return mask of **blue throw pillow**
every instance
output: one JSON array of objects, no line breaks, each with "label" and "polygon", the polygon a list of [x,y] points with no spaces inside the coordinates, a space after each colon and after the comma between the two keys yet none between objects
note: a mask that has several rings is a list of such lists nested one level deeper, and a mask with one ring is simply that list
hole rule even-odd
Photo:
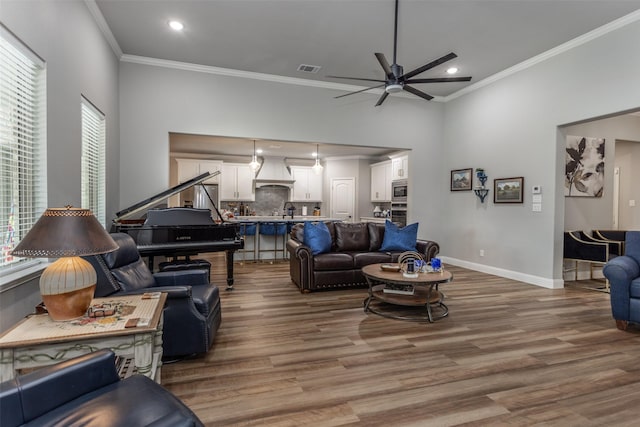
[{"label": "blue throw pillow", "polygon": [[313,255],[317,255],[331,251],[331,236],[327,225],[323,222],[318,222],[316,225],[311,222],[305,222],[303,238],[304,240],[304,244],[310,248]]},{"label": "blue throw pillow", "polygon": [[403,251],[415,251],[416,247],[418,227],[418,223],[414,223],[402,228],[400,228],[392,222],[387,220],[385,223],[385,231],[381,248],[379,250],[380,252]]}]

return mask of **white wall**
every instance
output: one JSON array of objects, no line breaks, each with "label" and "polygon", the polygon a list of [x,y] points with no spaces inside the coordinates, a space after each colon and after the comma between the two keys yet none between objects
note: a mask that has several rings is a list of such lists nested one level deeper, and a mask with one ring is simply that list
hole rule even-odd
[{"label": "white wall", "polygon": [[[605,138],[605,181],[602,198],[582,197],[565,197],[565,230],[578,230],[609,229],[613,228],[613,177],[620,144],[615,141],[620,139],[640,141],[640,117],[626,115],[563,127],[560,131],[565,135]],[[626,167],[623,178],[623,189],[632,188],[633,181],[637,183],[640,172],[634,177],[633,169]],[[630,210],[627,206],[622,213],[625,219]]]},{"label": "white wall", "polygon": [[[497,205],[492,202],[493,187],[485,204],[481,204],[471,192],[448,193],[442,209],[450,214],[441,221],[442,228],[438,235],[443,252],[455,263],[545,286],[562,286],[562,232],[564,228],[564,137],[558,126],[640,107],[640,56],[629,52],[637,52],[637,42],[640,38],[640,22],[636,22],[446,104],[445,119],[444,159],[447,169],[470,167],[484,167],[491,187],[495,178],[521,176],[525,178],[524,204]],[[531,212],[531,185],[542,185],[542,213]],[[479,249],[485,249],[485,257],[479,257]]]},{"label": "white wall", "polygon": [[[80,159],[81,143],[81,95],[85,95],[106,115],[107,131],[107,213],[109,218],[115,210],[119,196],[119,122],[118,99],[118,60],[97,27],[84,2],[78,1],[53,2],[49,1],[23,1],[3,0],[0,9],[0,21],[46,62],[47,84],[47,126],[48,206],[57,207],[69,204],[80,207],[81,195],[80,179],[81,167]],[[33,309],[40,300],[36,279],[0,294],[0,331],[4,330]]]},{"label": "white wall", "polygon": [[[386,147],[409,147],[420,161],[415,164],[416,172],[412,178],[418,182],[430,182],[434,170],[440,169],[442,138],[442,104],[393,96],[385,102],[384,108],[374,107],[378,94],[358,95],[338,100],[332,98],[339,92],[324,89],[237,78],[123,62],[120,67],[121,127],[121,209],[169,187],[169,132],[175,132],[282,140],[319,142]],[[427,202],[441,197],[437,187],[427,186],[419,191],[422,196],[411,206],[414,220],[434,222],[439,215],[438,203]]]}]

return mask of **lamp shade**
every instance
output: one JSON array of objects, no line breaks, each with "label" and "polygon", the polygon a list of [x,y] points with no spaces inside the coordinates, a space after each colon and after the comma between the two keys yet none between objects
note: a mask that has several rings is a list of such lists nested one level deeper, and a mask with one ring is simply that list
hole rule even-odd
[{"label": "lamp shade", "polygon": [[119,248],[115,242],[89,210],[67,206],[63,208],[48,208],[12,252],[13,256],[28,257],[49,257],[53,258],[62,257],[92,255],[114,251]]},{"label": "lamp shade", "polygon": [[71,320],[83,316],[90,305],[96,285],[96,273],[90,263],[79,257],[115,251],[118,247],[116,243],[88,209],[81,209],[68,206],[64,208],[48,208],[11,253],[16,256],[61,258],[46,268],[40,279],[40,292],[50,317],[57,321]]}]

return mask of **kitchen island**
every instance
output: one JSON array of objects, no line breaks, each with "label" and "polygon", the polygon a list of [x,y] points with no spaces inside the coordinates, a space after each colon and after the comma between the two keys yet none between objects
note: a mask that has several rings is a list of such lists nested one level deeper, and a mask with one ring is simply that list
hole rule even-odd
[{"label": "kitchen island", "polygon": [[292,219],[291,215],[280,216],[239,216],[231,218],[227,221],[239,223],[241,236],[244,240],[244,249],[236,251],[240,256],[236,257],[236,261],[267,261],[271,262],[286,259],[287,255],[285,244],[288,238],[289,233],[294,224],[305,222],[312,222],[325,221],[340,222],[344,219],[321,216],[309,216],[294,215]]}]

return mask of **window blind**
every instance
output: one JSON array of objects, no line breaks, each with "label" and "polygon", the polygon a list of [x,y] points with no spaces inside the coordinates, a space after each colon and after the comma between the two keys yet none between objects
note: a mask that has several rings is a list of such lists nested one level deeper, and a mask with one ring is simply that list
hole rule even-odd
[{"label": "window blind", "polygon": [[106,129],[105,116],[90,103],[86,98],[82,97],[81,101],[82,119],[82,148],[81,171],[82,176],[81,183],[82,188],[81,201],[82,207],[90,209],[104,227],[106,224],[106,215],[105,164],[105,136]]},{"label": "window blind", "polygon": [[46,139],[42,130],[45,122],[45,91],[44,64],[5,28],[0,26],[0,273],[4,273],[10,268],[29,259],[13,257],[10,252],[26,234],[45,209],[46,199]]}]

